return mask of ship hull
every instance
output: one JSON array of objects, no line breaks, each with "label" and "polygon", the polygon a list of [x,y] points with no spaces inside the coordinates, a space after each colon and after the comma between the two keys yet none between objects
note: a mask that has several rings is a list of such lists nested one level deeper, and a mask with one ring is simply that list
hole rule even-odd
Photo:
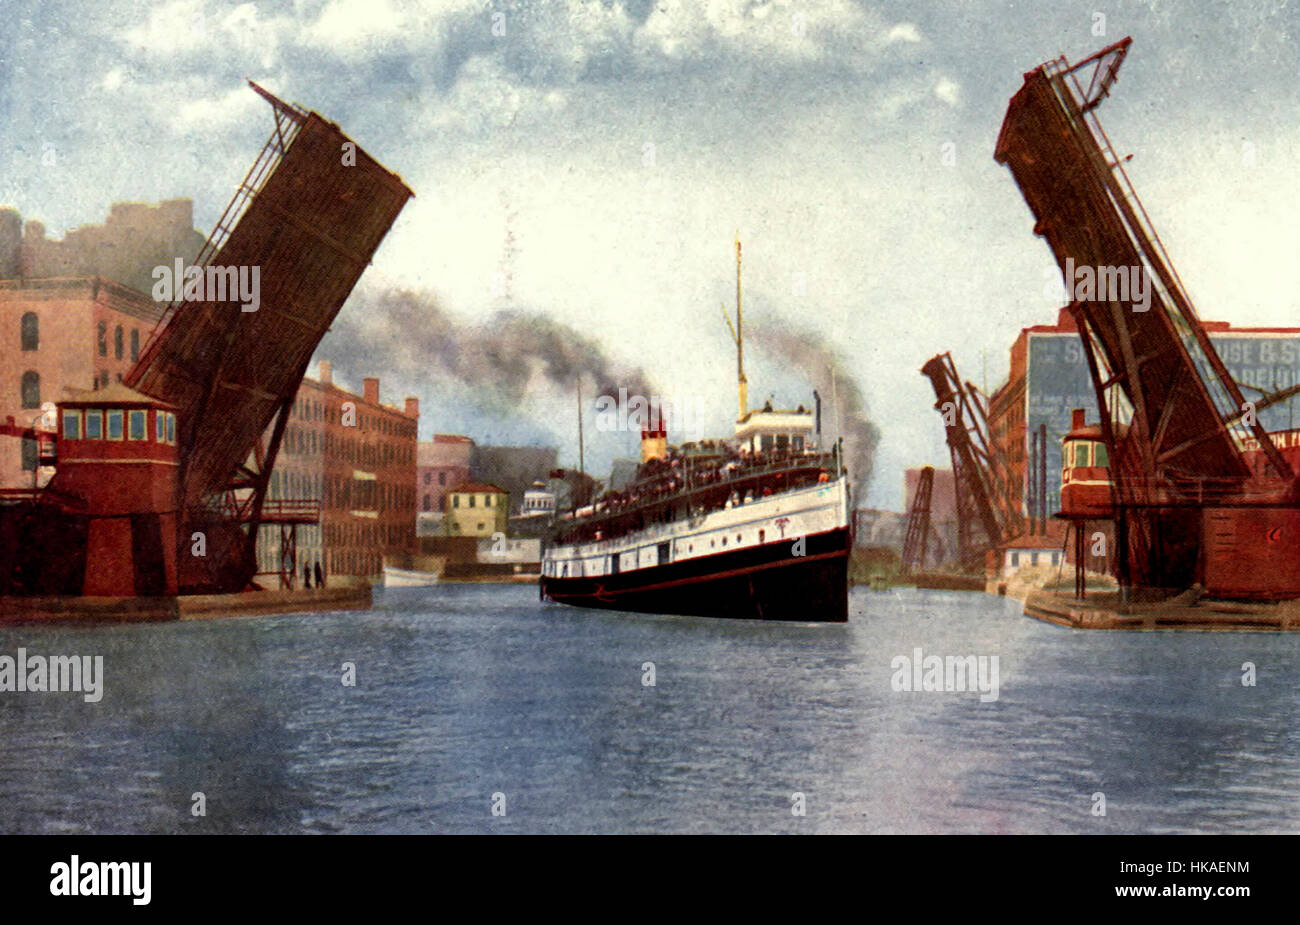
[{"label": "ship hull", "polygon": [[778,541],[617,574],[586,577],[541,577],[541,594],[544,599],[576,606],[645,613],[802,622],[847,622],[847,573],[851,540],[847,526],[805,536],[797,554],[792,541]]}]

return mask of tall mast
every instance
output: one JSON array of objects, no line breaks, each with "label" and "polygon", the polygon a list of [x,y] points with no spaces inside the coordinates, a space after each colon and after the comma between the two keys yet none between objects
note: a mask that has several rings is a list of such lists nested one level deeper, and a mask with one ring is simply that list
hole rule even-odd
[{"label": "tall mast", "polygon": [[577,396],[578,424],[579,460],[579,472],[585,474],[584,447],[583,420],[583,414],[581,392],[581,384],[579,379],[576,386]]},{"label": "tall mast", "polygon": [[742,420],[748,412],[747,381],[744,370],[743,353],[743,326],[741,272],[741,243],[737,233],[735,241],[736,253],[736,328],[735,332],[737,349],[739,414],[738,420]]}]

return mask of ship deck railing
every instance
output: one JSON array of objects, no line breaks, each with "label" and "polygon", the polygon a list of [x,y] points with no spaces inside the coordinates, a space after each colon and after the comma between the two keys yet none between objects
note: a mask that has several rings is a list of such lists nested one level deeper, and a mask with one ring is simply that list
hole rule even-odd
[{"label": "ship deck railing", "polygon": [[[793,480],[781,486],[782,492],[818,484],[812,473],[825,474],[831,479],[835,479],[838,463],[835,453],[806,453],[785,455],[739,466],[729,471],[723,466],[707,470],[708,480],[701,484],[696,481],[703,473],[688,468],[664,473],[663,479],[681,478],[684,482],[680,488],[650,496],[624,506],[600,509],[605,502],[597,502],[597,510],[590,514],[568,520],[557,525],[552,544],[600,541],[615,539],[654,523],[670,523],[726,509],[726,501],[733,494],[739,495],[738,504],[751,503],[759,498],[744,499],[746,491],[774,487],[771,483],[780,475],[809,474],[808,484],[792,484]],[[700,498],[707,498],[714,503],[698,507],[693,502]],[[626,526],[620,530],[610,530],[610,526]],[[639,484],[653,484],[655,478]],[[685,501],[684,511],[677,509]]]}]

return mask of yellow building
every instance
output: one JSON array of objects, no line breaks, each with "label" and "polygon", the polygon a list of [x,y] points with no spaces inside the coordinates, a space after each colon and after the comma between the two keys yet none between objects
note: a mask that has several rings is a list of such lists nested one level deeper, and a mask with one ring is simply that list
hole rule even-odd
[{"label": "yellow building", "polygon": [[464,482],[447,493],[445,502],[444,531],[448,536],[464,536],[489,537],[496,533],[506,533],[509,513],[509,493],[493,485],[473,482]]}]

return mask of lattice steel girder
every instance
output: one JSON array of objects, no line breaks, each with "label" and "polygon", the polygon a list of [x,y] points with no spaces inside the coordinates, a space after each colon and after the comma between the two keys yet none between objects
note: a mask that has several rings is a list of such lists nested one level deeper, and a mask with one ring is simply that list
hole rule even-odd
[{"label": "lattice steel girder", "polygon": [[[1129,45],[1127,38],[1072,67],[1062,58],[1031,71],[1010,103],[997,143],[995,159],[1009,167],[1036,220],[1034,228],[1049,244],[1065,276],[1070,267],[1131,269],[1148,283],[1149,305],[1138,306],[1131,291],[1088,300],[1079,307],[1092,329],[1109,375],[1119,383],[1133,409],[1135,429],[1153,443],[1144,456],[1148,477],[1156,478],[1162,465],[1173,465],[1192,477],[1244,480],[1251,474],[1233,430],[1245,401],[1213,347],[1154,228],[1094,111],[1109,90]],[[1278,476],[1290,482],[1294,475],[1256,418],[1247,425]],[[1083,64],[1094,64],[1102,73],[1085,90],[1076,77]],[[1066,279],[1067,288],[1075,295],[1074,279]]]},{"label": "lattice steel girder", "polygon": [[160,324],[149,347],[127,378],[135,388],[177,404],[184,504],[192,508],[228,486],[264,434],[282,402],[295,394],[311,356],[412,191],[327,120],[295,108],[254,86],[275,108],[277,127],[205,249],[213,266],[260,270],[258,310],[244,312],[236,302],[195,301],[179,304]]}]

